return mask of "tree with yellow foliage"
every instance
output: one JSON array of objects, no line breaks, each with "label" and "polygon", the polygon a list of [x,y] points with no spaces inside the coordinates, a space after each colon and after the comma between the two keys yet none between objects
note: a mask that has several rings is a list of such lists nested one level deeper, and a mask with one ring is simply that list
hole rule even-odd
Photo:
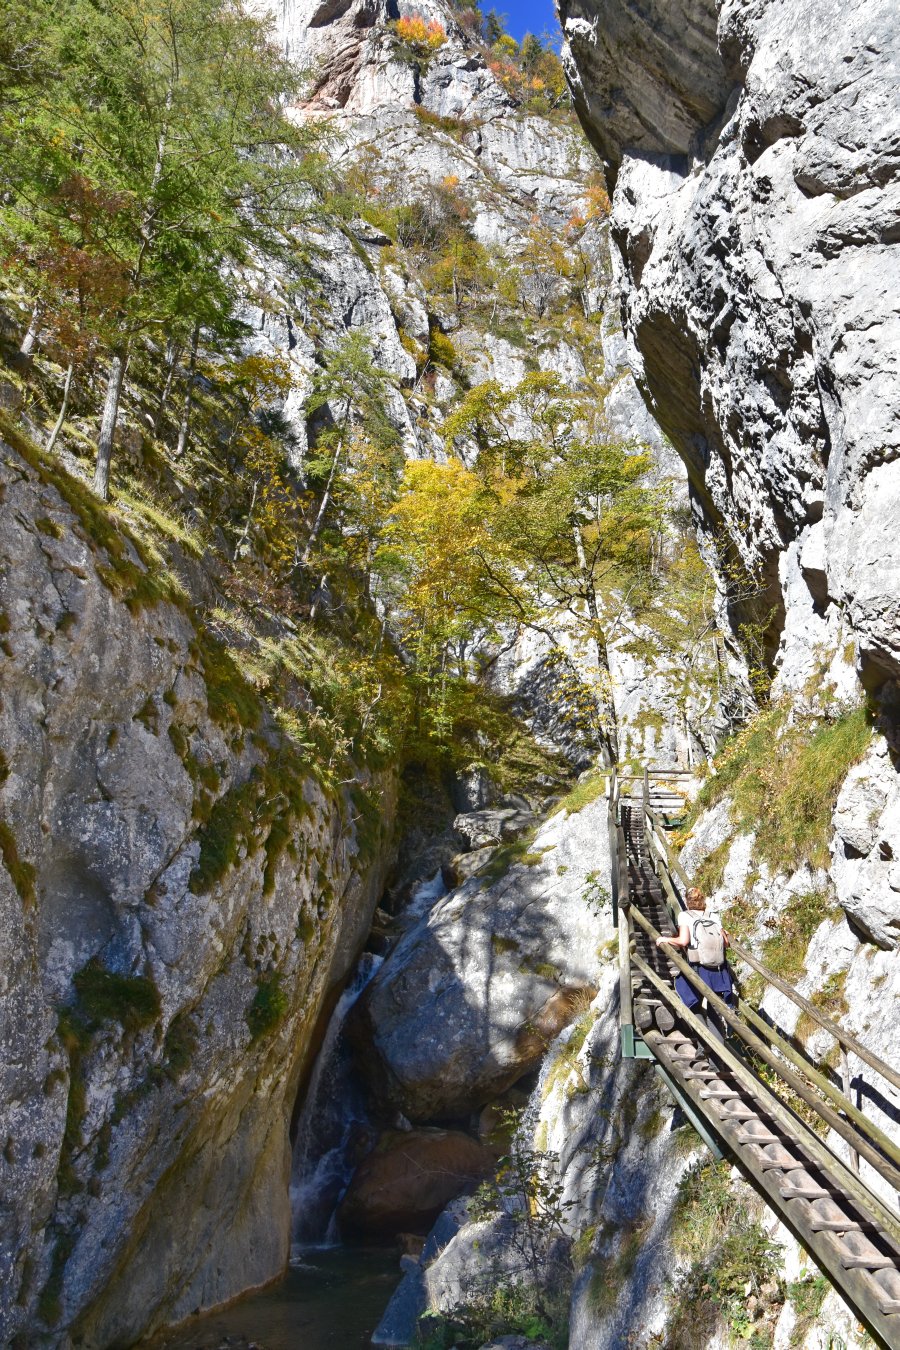
[{"label": "tree with yellow foliage", "polygon": [[560,643],[565,637],[593,652],[595,667],[594,688],[602,737],[611,761],[618,757],[618,729],[610,676],[609,645],[620,632],[620,620],[637,598],[641,600],[654,564],[655,542],[665,518],[667,489],[647,482],[652,457],[637,446],[614,438],[597,418],[595,392],[570,390],[554,375],[535,372],[505,394],[490,382],[474,388],[445,428],[449,442],[478,447],[478,474],[494,503],[490,519],[490,547],[475,539],[470,546],[476,564],[481,568],[480,593],[492,593],[495,613],[505,608],[509,621],[535,629]]},{"label": "tree with yellow foliage", "polygon": [[493,528],[497,512],[497,498],[478,475],[454,458],[444,465],[428,460],[408,462],[377,555],[383,601],[391,605],[401,643],[425,691],[434,726],[444,726],[451,686],[469,675],[469,657],[475,642],[496,636],[500,624],[509,618],[511,609],[506,587],[516,588],[504,547],[497,544]]}]

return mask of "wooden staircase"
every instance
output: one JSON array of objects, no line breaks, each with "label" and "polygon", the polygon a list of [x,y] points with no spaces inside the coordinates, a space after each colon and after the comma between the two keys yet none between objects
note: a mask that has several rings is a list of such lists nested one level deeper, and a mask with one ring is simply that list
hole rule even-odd
[{"label": "wooden staircase", "polygon": [[[675,796],[654,785],[652,771],[631,780],[638,792],[629,799],[621,795],[622,780],[612,771],[609,793],[609,825],[613,856],[613,907],[620,940],[620,1009],[623,1056],[652,1059],[686,1113],[710,1144],[730,1157],[812,1255],[881,1345],[900,1350],[900,1217],[895,1206],[900,1184],[900,1148],[816,1065],[743,999],[732,1010],[713,994],[673,947],[656,948],[657,935],[674,933],[688,881],[665,837],[664,812]],[[884,1083],[900,1089],[900,1075],[828,1018],[733,940],[731,949],[801,1007],[843,1047],[860,1057]],[[712,1020],[690,1013],[674,990],[675,974],[682,973],[705,996]]]}]

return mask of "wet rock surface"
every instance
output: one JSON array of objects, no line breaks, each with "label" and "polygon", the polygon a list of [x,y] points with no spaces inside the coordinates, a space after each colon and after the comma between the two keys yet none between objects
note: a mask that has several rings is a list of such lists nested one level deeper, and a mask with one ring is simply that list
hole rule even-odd
[{"label": "wet rock surface", "polygon": [[494,1155],[465,1132],[437,1129],[418,1129],[383,1133],[372,1151],[357,1169],[339,1210],[340,1230],[346,1237],[392,1241],[400,1230],[426,1234],[446,1204],[488,1176],[494,1168]]}]

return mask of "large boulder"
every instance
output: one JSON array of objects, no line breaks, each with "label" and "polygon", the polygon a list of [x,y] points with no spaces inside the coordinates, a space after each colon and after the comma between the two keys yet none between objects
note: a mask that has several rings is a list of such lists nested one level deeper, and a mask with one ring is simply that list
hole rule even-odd
[{"label": "large boulder", "polygon": [[536,824],[536,818],[528,809],[526,804],[524,809],[520,806],[510,805],[471,811],[457,815],[453,823],[454,831],[462,837],[469,849],[476,850],[503,842],[509,842],[519,837]]},{"label": "large boulder", "polygon": [[494,1167],[494,1154],[486,1147],[462,1131],[433,1129],[390,1131],[382,1135],[374,1151],[365,1158],[354,1174],[339,1211],[339,1222],[343,1235],[373,1239],[393,1239],[398,1232],[426,1233],[448,1203],[489,1175]]},{"label": "large boulder", "polygon": [[538,1064],[549,1042],[583,1011],[597,982],[600,944],[612,935],[611,916],[601,894],[610,873],[605,799],[599,798],[571,816],[563,808],[543,824],[526,858],[491,884],[475,876],[441,900],[398,943],[354,1009],[351,1030],[360,1049],[360,1063],[379,1097],[414,1121],[459,1119],[497,1097]]}]

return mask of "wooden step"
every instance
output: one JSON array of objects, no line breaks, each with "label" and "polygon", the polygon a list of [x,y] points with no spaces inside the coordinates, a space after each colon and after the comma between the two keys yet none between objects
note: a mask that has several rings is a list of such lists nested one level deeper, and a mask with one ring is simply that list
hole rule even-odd
[{"label": "wooden step", "polygon": [[758,1113],[740,1100],[733,1104],[726,1100],[720,1103],[721,1107],[720,1113],[722,1120],[747,1121],[758,1118]]},{"label": "wooden step", "polygon": [[895,1260],[881,1251],[863,1234],[851,1231],[844,1237],[838,1239],[839,1258],[842,1266],[846,1269],[867,1269],[872,1271],[896,1269]]}]

